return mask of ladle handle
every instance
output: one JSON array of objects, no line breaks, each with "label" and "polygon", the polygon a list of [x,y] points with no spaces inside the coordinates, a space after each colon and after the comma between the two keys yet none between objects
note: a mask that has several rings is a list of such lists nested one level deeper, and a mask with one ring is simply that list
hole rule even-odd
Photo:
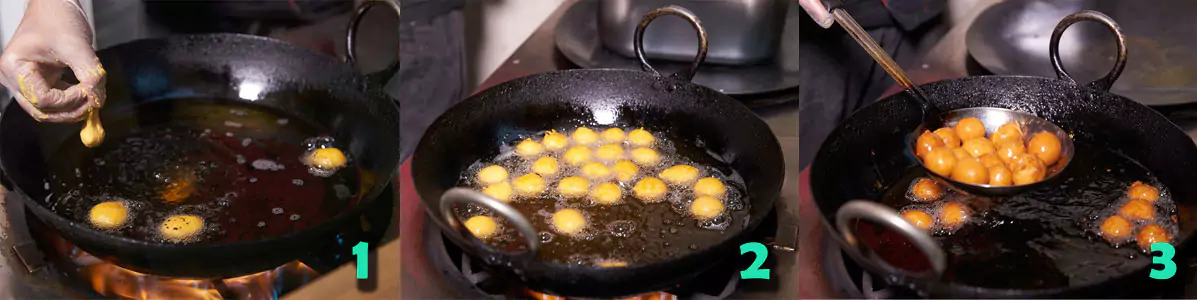
[{"label": "ladle handle", "polygon": [[650,65],[644,52],[643,40],[645,31],[651,22],[657,18],[664,15],[674,15],[684,18],[696,31],[698,42],[698,50],[690,66],[689,70],[679,72],[670,76],[683,81],[691,81],[696,74],[699,67],[705,60],[708,52],[708,34],[698,17],[690,11],[677,5],[671,5],[651,10],[639,23],[634,32],[634,50],[641,66],[642,70],[656,75],[661,76],[660,72]]},{"label": "ladle handle", "polygon": [[[397,19],[401,20],[401,9],[397,1],[391,0],[371,0],[363,3],[357,8],[355,13],[352,17],[346,31],[346,44],[344,60],[352,66],[356,67],[357,39],[358,28],[363,18],[370,9],[379,4],[385,4],[391,8],[395,13]],[[391,78],[397,74],[400,68],[400,54],[397,50],[395,58],[387,67],[379,71],[365,75],[365,79],[367,88],[376,89],[381,89]],[[396,31],[396,38],[400,34]]]},{"label": "ladle handle", "polygon": [[874,221],[884,227],[894,230],[915,245],[931,264],[931,274],[919,274],[936,279],[940,278],[946,269],[946,255],[935,240],[929,235],[908,222],[894,209],[876,202],[864,200],[851,200],[838,209],[835,218],[836,228],[842,238],[850,247],[844,249],[850,255],[864,261],[871,261],[883,268],[890,269],[891,273],[903,272],[887,263],[882,259],[870,253],[864,244],[858,240],[852,227],[853,221],[862,220]]},{"label": "ladle handle", "polygon": [[1049,50],[1052,65],[1059,79],[1066,80],[1076,83],[1075,79],[1064,69],[1059,53],[1059,43],[1064,32],[1072,25],[1081,21],[1093,21],[1101,23],[1114,34],[1116,39],[1117,53],[1115,64],[1107,75],[1085,85],[1085,86],[1103,91],[1109,91],[1122,72],[1128,59],[1128,51],[1126,45],[1126,39],[1119,25],[1110,17],[1100,12],[1089,10],[1084,10],[1064,17],[1055,28],[1050,39]]},{"label": "ladle handle", "polygon": [[[541,246],[538,233],[533,227],[529,220],[514,208],[500,201],[475,190],[464,188],[455,188],[447,190],[442,196],[439,209],[442,216],[459,237],[475,249],[493,254],[504,255],[515,258],[511,260],[522,264],[526,264],[534,259],[538,253]],[[522,236],[527,247],[526,251],[515,254],[511,254],[496,250],[488,246],[483,242],[474,237],[462,224],[453,211],[453,207],[458,204],[473,204],[485,207],[508,221]]]}]

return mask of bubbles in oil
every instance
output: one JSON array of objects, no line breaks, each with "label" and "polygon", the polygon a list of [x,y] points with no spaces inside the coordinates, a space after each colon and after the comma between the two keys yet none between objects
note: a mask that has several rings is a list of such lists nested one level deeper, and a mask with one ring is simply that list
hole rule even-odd
[{"label": "bubbles in oil", "polygon": [[[335,139],[330,136],[320,136],[307,139],[302,143],[306,150],[300,159],[308,168],[309,173],[317,177],[329,177],[333,175],[342,167],[352,160],[347,154],[337,148],[335,143]],[[336,149],[336,152],[343,156],[345,162],[338,166],[322,166],[314,162],[319,149]]]},{"label": "bubbles in oil", "polygon": [[634,221],[626,220],[618,220],[607,224],[606,228],[608,232],[612,235],[617,237],[626,238],[631,237],[635,233],[636,229],[636,224]]},{"label": "bubbles in oil", "polygon": [[266,159],[257,159],[252,162],[252,167],[258,170],[269,171],[277,171],[285,169],[285,165],[279,163],[272,160]]}]

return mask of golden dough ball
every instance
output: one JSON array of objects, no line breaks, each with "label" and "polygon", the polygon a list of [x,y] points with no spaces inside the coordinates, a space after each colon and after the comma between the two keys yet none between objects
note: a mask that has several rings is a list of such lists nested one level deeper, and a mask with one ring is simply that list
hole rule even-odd
[{"label": "golden dough ball", "polygon": [[557,159],[552,157],[546,156],[540,158],[533,163],[532,170],[535,173],[547,176],[550,175],[555,175],[559,170],[559,165]]},{"label": "golden dough ball", "polygon": [[650,147],[655,143],[655,139],[653,135],[648,131],[642,128],[638,128],[628,133],[627,138],[630,145],[634,147]]},{"label": "golden dough ball", "polygon": [[1139,181],[1135,181],[1130,187],[1127,194],[1129,199],[1139,199],[1148,201],[1153,203],[1159,199],[1160,193],[1158,189],[1150,185],[1143,183]]},{"label": "golden dough ball", "polygon": [[964,183],[979,185],[983,185],[988,183],[989,179],[988,169],[984,167],[978,159],[970,159],[957,160],[951,175],[951,179]]},{"label": "golden dough ball", "polygon": [[482,193],[493,198],[504,202],[508,202],[512,199],[513,189],[512,185],[508,182],[501,182],[485,187],[482,191]]},{"label": "golden dough ball", "polygon": [[546,190],[546,183],[544,178],[534,173],[524,175],[515,179],[511,183],[518,194],[524,196],[539,196]]},{"label": "golden dough ball", "polygon": [[1034,183],[1045,179],[1047,168],[1035,155],[1022,155],[1015,158],[1010,165],[1013,173],[1013,183],[1016,185],[1024,185]]},{"label": "golden dough ball", "polygon": [[636,148],[630,151],[630,155],[633,161],[641,165],[645,166],[649,166],[656,165],[660,160],[660,155],[654,150],[650,148],[644,147],[639,147],[641,148]]},{"label": "golden dough ball", "polygon": [[347,158],[341,150],[329,147],[316,149],[309,154],[304,161],[305,165],[311,166],[325,170],[334,170],[343,167],[347,162]]},{"label": "golden dough ball", "polygon": [[569,165],[573,166],[577,166],[585,163],[591,161],[592,151],[589,147],[583,146],[574,146],[568,150],[563,154],[562,159]]},{"label": "golden dough ball", "polygon": [[599,135],[594,131],[586,127],[579,127],[573,132],[572,137],[575,142],[581,145],[592,145],[597,143],[599,139]]},{"label": "golden dough ball", "polygon": [[498,224],[490,217],[480,215],[469,218],[464,224],[468,231],[472,233],[476,237],[484,240],[492,236],[498,232]]},{"label": "golden dough ball", "polygon": [[509,175],[508,171],[502,167],[497,165],[492,165],[481,169],[477,174],[477,178],[480,183],[487,185],[498,183],[507,180]]},{"label": "golden dough ball", "polygon": [[591,162],[586,164],[581,167],[581,172],[583,176],[589,179],[598,181],[600,180],[604,180],[610,177],[612,173],[610,169],[605,165],[601,163],[597,162]]},{"label": "golden dough ball", "polygon": [[911,192],[916,201],[921,202],[928,202],[940,199],[944,194],[943,188],[933,180],[926,178],[920,178],[915,180],[914,184],[911,187]]},{"label": "golden dough ball", "polygon": [[175,215],[167,218],[160,226],[160,233],[167,241],[178,243],[194,236],[202,230],[204,226],[204,221],[197,216],[191,215]]},{"label": "golden dough ball", "polygon": [[535,157],[540,155],[544,153],[545,149],[544,145],[534,140],[530,139],[525,139],[516,146],[516,150],[517,155],[527,158]]},{"label": "golden dough ball", "polygon": [[558,182],[558,192],[562,195],[568,197],[580,197],[585,195],[589,192],[590,184],[588,180],[582,177],[570,176],[572,177],[567,177]]},{"label": "golden dough ball", "polygon": [[982,138],[974,138],[963,141],[961,148],[968,152],[971,157],[979,157],[985,154],[990,154],[995,152],[996,150],[994,146],[988,139]]},{"label": "golden dough ball", "polygon": [[1001,164],[997,164],[988,167],[989,179],[988,184],[991,186],[998,187],[1011,186],[1013,183],[1013,172]]},{"label": "golden dough ball", "polygon": [[952,172],[957,162],[957,159],[950,149],[944,148],[937,148],[928,153],[924,161],[926,168],[936,174],[943,176],[949,176]]},{"label": "golden dough ball", "polygon": [[962,141],[956,134],[954,130],[950,128],[943,127],[932,132],[939,137],[944,145],[949,148],[960,148]]},{"label": "golden dough ball", "polygon": [[1131,223],[1123,217],[1115,215],[1107,218],[1100,225],[1101,234],[1103,238],[1112,243],[1120,243],[1130,237],[1133,227]]},{"label": "golden dough ball", "polygon": [[648,177],[643,179],[642,179],[635,184],[633,188],[634,195],[646,203],[650,203],[657,202],[663,199],[668,189],[666,184],[659,179],[652,177]]},{"label": "golden dough ball", "polygon": [[541,142],[545,148],[551,151],[557,151],[565,149],[568,145],[569,142],[569,138],[563,134],[560,133],[555,130],[551,130],[546,132]]},{"label": "golden dough ball", "polygon": [[1026,153],[1026,148],[1024,144],[1020,141],[1009,141],[998,145],[996,155],[1003,163],[1010,164],[1017,157]]},{"label": "golden dough ball", "polygon": [[611,161],[618,160],[623,158],[624,151],[623,147],[619,144],[607,144],[597,148],[595,155],[599,160],[604,161]]},{"label": "golden dough ball", "polygon": [[607,268],[626,267],[628,263],[621,261],[604,261],[598,264],[601,267]]},{"label": "golden dough ball", "polygon": [[1119,209],[1118,214],[1130,220],[1152,220],[1155,216],[1155,209],[1152,204],[1144,200],[1134,199],[1136,200],[1130,200]]},{"label": "golden dough ball", "polygon": [[609,128],[601,133],[601,138],[603,142],[610,143],[622,143],[626,137],[625,133],[622,129],[618,128]]},{"label": "golden dough ball", "polygon": [[954,128],[958,137],[964,141],[975,138],[984,138],[986,134],[986,129],[983,123],[978,118],[972,117],[968,117],[958,121]]},{"label": "golden dough ball", "polygon": [[947,229],[952,230],[960,228],[970,217],[971,213],[967,206],[959,202],[949,202],[940,207],[939,219],[942,226]]},{"label": "golden dough ball", "polygon": [[1041,132],[1032,136],[1032,137],[1027,144],[1028,152],[1034,154],[1047,166],[1054,165],[1060,157],[1061,153],[1061,142],[1055,135],[1047,132]]},{"label": "golden dough ball", "polygon": [[968,151],[962,148],[952,148],[951,151],[954,157],[958,160],[968,159],[972,159],[973,157],[968,152]]},{"label": "golden dough ball", "polygon": [[919,210],[906,210],[901,213],[901,215],[905,220],[913,225],[917,228],[921,230],[926,231],[930,230],[934,223],[934,220],[931,215],[926,212]]},{"label": "golden dough ball", "polygon": [[945,146],[942,140],[939,136],[934,134],[930,131],[924,131],[916,140],[916,156],[921,157],[925,156],[931,149],[938,147],[943,147]]},{"label": "golden dough ball", "polygon": [[726,193],[726,187],[719,179],[712,177],[706,177],[698,180],[693,187],[695,196],[709,196],[718,198],[722,198]]},{"label": "golden dough ball", "polygon": [[616,179],[621,182],[630,182],[635,178],[639,171],[639,167],[633,162],[624,160],[618,162],[613,165],[612,170],[615,174]]},{"label": "golden dough ball", "polygon": [[1023,134],[1019,125],[1015,122],[1011,121],[1004,124],[994,131],[990,138],[993,145],[1001,145],[1008,142],[1023,142]]},{"label": "golden dough ball", "polygon": [[673,185],[687,185],[694,182],[699,177],[699,170],[695,167],[682,164],[684,165],[676,165],[666,169],[659,173],[657,177]]},{"label": "golden dough ball", "polygon": [[981,162],[985,167],[990,168],[994,166],[1005,166],[1005,162],[1002,161],[997,155],[992,153],[988,153],[978,157]]},{"label": "golden dough ball", "polygon": [[91,224],[98,228],[108,230],[118,228],[126,224],[128,220],[129,209],[124,202],[118,201],[109,201],[100,203],[92,207],[89,213],[89,219]]},{"label": "golden dough ball", "polygon": [[697,198],[691,203],[690,212],[694,215],[696,219],[703,220],[709,220],[721,215],[725,208],[724,204],[719,199],[709,196],[702,196]]},{"label": "golden dough ball", "polygon": [[560,233],[568,235],[572,235],[580,233],[586,227],[587,223],[585,216],[580,211],[573,209],[564,209],[557,212],[553,215],[553,221],[554,229]]},{"label": "golden dough ball", "polygon": [[595,187],[591,192],[591,199],[600,204],[613,204],[617,203],[622,199],[623,195],[622,189],[617,184],[609,182],[605,182]]},{"label": "golden dough ball", "polygon": [[1141,249],[1145,251],[1151,251],[1151,245],[1157,243],[1170,243],[1170,237],[1167,231],[1161,226],[1154,224],[1149,224],[1140,229],[1137,235],[1137,242]]}]

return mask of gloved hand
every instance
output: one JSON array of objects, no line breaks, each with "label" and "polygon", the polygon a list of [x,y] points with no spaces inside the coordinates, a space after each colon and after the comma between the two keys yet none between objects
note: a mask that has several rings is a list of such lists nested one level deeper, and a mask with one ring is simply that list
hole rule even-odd
[{"label": "gloved hand", "polygon": [[[92,31],[79,0],[30,0],[21,23],[0,58],[0,81],[15,97],[20,105],[37,120],[51,122],[76,122],[86,117],[91,109],[97,109],[104,104],[106,74],[92,46]],[[60,79],[68,66],[81,83],[72,86]]]}]

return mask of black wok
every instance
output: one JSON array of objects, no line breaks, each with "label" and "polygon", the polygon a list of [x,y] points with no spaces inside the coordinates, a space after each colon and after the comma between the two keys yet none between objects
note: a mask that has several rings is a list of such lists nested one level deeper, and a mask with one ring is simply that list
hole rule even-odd
[{"label": "black wok", "polygon": [[[397,103],[381,92],[381,84],[398,69],[398,61],[378,73],[362,76],[354,69],[352,55],[344,62],[314,51],[267,38],[233,34],[175,36],[167,38],[135,41],[99,51],[98,56],[108,71],[108,102],[100,114],[104,120],[132,120],[107,123],[110,137],[139,128],[171,121],[171,116],[141,111],[145,104],[181,98],[204,98],[234,101],[271,108],[326,128],[335,139],[344,142],[343,150],[356,160],[366,177],[379,178],[363,188],[361,202],[321,224],[280,237],[237,243],[180,245],[151,242],[110,234],[63,216],[48,208],[49,192],[44,186],[48,181],[48,167],[56,150],[66,143],[79,143],[79,124],[38,123],[17,105],[9,105],[0,122],[0,163],[7,178],[27,202],[25,206],[69,241],[92,255],[138,272],[182,278],[225,278],[262,271],[302,257],[314,241],[329,238],[344,226],[355,224],[364,207],[374,202],[396,172],[399,161],[399,120]],[[354,35],[361,16],[378,2],[368,2],[358,10],[349,29],[348,53],[354,53]],[[243,99],[241,89],[260,88],[260,97]]]},{"label": "black wok", "polygon": [[[507,82],[485,90],[455,106],[439,117],[422,138],[412,160],[414,183],[428,213],[452,241],[474,257],[483,258],[491,268],[519,278],[530,289],[555,295],[583,297],[615,297],[666,289],[699,273],[726,259],[738,256],[737,248],[772,210],[782,184],[784,162],[778,142],[767,125],[739,102],[714,90],[690,83],[694,71],[705,55],[706,36],[695,16],[681,8],[669,7],[651,12],[638,28],[636,46],[641,49],[640,34],[653,18],[666,14],[684,16],[699,30],[700,50],[690,72],[672,78],[659,75],[643,61],[646,72],[608,69],[569,70],[537,74]],[[486,246],[468,233],[463,234],[453,213],[446,218],[442,210],[449,201],[441,198],[449,190],[457,186],[462,173],[473,163],[499,154],[499,145],[516,141],[515,133],[596,124],[616,124],[643,127],[651,131],[668,132],[675,145],[704,141],[706,149],[725,162],[743,177],[750,205],[749,218],[743,229],[708,248],[646,264],[612,268],[562,264],[529,257],[528,253],[505,254]],[[511,214],[521,215],[502,203],[490,208],[507,208],[506,220],[511,221]],[[477,204],[483,200],[465,197]]]},{"label": "black wok", "polygon": [[[883,219],[898,216],[891,210],[873,205],[916,164],[905,144],[908,134],[922,123],[922,113],[915,99],[903,92],[861,109],[837,128],[823,144],[812,165],[811,176],[812,194],[827,225],[836,239],[855,261],[871,272],[884,275],[893,285],[914,287],[926,296],[952,298],[1020,298],[1024,297],[1091,298],[1118,297],[1122,293],[1149,286],[1150,257],[1138,255],[1128,268],[1101,270],[1111,274],[1103,280],[1045,288],[997,288],[968,285],[893,267],[894,260],[879,261],[877,255],[899,251],[921,253],[892,247],[874,251],[861,247],[859,241],[869,245],[859,233],[837,225],[851,223],[844,211],[854,211],[857,218],[867,218],[901,232],[900,225]],[[1152,109],[1129,99],[1107,92],[1118,76],[1127,56],[1120,54],[1114,71],[1088,86],[1075,83],[1062,68],[1057,51],[1060,34],[1070,25],[1080,19],[1101,21],[1123,40],[1112,20],[1085,15],[1079,19],[1065,19],[1052,35],[1051,53],[1059,79],[1017,76],[980,76],[940,81],[919,86],[942,111],[976,107],[996,107],[1034,113],[1073,134],[1078,147],[1091,147],[1091,152],[1101,147],[1135,162],[1170,190],[1178,211],[1179,234],[1172,240],[1177,249],[1177,262],[1186,253],[1197,219],[1191,212],[1197,204],[1197,187],[1190,182],[1197,177],[1197,146],[1182,130]],[[1045,268],[1055,268],[1027,258],[1009,266],[1008,272],[1001,274],[979,270],[971,271],[980,282],[994,282],[1021,278],[1043,278]],[[905,231],[905,235],[915,246],[935,248],[942,256],[927,258],[933,263],[959,263],[943,256],[939,240],[917,232]],[[1068,167],[1068,177],[1080,178],[1107,171],[1075,162]],[[1036,233],[1004,231],[1002,226],[977,228],[994,235],[1030,238]],[[1067,182],[1031,191],[1037,195],[1055,195],[1066,190]],[[1045,198],[1043,205],[1050,205],[1063,216],[1070,213],[1057,199]],[[922,260],[921,254],[908,260]],[[970,247],[959,243],[950,247]],[[1098,265],[1114,262],[1091,262]]]}]

